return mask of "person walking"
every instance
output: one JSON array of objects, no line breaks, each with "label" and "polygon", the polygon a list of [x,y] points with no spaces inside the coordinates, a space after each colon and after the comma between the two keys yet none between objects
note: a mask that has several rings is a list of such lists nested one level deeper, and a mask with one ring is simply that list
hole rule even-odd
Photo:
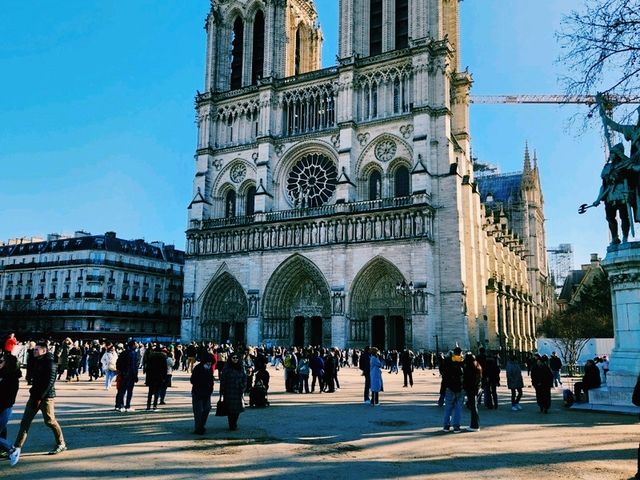
[{"label": "person walking", "polygon": [[498,405],[497,388],[500,384],[500,369],[498,361],[494,355],[488,354],[486,358],[484,367],[483,368],[483,374],[484,396],[485,406],[490,409],[497,409]]},{"label": "person walking", "polygon": [[148,353],[147,358],[145,384],[148,388],[147,404],[146,408],[147,412],[151,410],[151,402],[153,398],[153,411],[157,410],[158,399],[160,390],[165,383],[167,372],[167,357],[161,350],[161,348],[158,344],[153,350]]},{"label": "person walking", "polygon": [[537,355],[536,360],[536,365],[533,366],[531,372],[531,380],[536,392],[536,400],[541,412],[547,414],[551,404],[551,389],[553,386],[553,374],[548,364],[548,357],[545,355],[541,357]]},{"label": "person walking", "polygon": [[371,388],[370,404],[374,406],[379,404],[379,392],[383,391],[382,362],[379,357],[379,351],[376,347],[372,347],[370,351],[370,378]]},{"label": "person walking", "polygon": [[113,344],[108,344],[106,352],[102,356],[101,360],[100,360],[105,380],[105,390],[109,390],[117,374],[117,365],[118,355]]},{"label": "person walking", "polygon": [[556,387],[562,385],[561,376],[562,361],[557,355],[555,351],[553,351],[549,360],[549,365],[551,369],[553,376],[553,386]]},{"label": "person walking", "polygon": [[7,441],[7,426],[12,414],[13,408],[19,388],[19,380],[22,375],[17,358],[11,354],[7,349],[3,354],[0,354],[0,448],[9,454],[11,458],[15,459],[11,465],[15,465],[18,457],[12,444]]},{"label": "person walking", "polygon": [[122,412],[130,412],[135,410],[131,406],[131,401],[135,384],[138,380],[139,357],[137,349],[137,343],[131,339],[128,344],[126,349],[119,355],[116,365],[119,378],[115,404],[115,410]]},{"label": "person walking", "polygon": [[522,370],[514,355],[511,355],[506,365],[506,372],[507,386],[511,392],[511,402],[513,411],[517,411],[521,410],[520,401],[522,397],[524,384],[523,383]]},{"label": "person walking", "polygon": [[364,403],[367,404],[370,402],[370,388],[371,384],[370,367],[370,347],[366,346],[363,351],[359,357],[358,366],[361,371],[363,376],[365,380],[364,385]]},{"label": "person walking", "polygon": [[202,357],[200,363],[196,364],[192,372],[190,379],[192,386],[192,404],[194,419],[194,434],[203,435],[206,431],[206,425],[209,414],[211,410],[211,398],[214,387],[214,379],[212,366],[213,358],[211,354],[207,354]]},{"label": "person walking", "polygon": [[451,356],[446,357],[443,366],[443,381],[445,388],[445,408],[442,431],[447,432],[451,431],[453,425],[453,433],[461,433],[460,427],[462,406],[464,402],[463,381],[463,360],[460,347],[455,347]]},{"label": "person walking", "polygon": [[404,383],[403,387],[409,386],[413,387],[413,381],[414,357],[415,357],[412,351],[406,348],[401,352],[399,360],[401,365],[404,379]]},{"label": "person walking", "polygon": [[226,405],[229,430],[237,430],[237,424],[239,416],[244,410],[244,404],[243,395],[246,387],[247,379],[238,354],[234,352],[231,354],[230,359],[226,364],[221,373],[220,386],[220,394]]},{"label": "person walking", "polygon": [[473,354],[469,352],[466,355],[464,360],[463,375],[463,386],[467,400],[466,405],[471,414],[470,425],[467,430],[471,432],[475,432],[479,431],[479,420],[478,405],[476,400],[482,384],[482,369]]},{"label": "person walking", "polygon": [[56,441],[56,447],[48,453],[54,455],[63,452],[67,449],[62,430],[55,417],[55,407],[54,398],[56,397],[55,384],[57,372],[57,367],[52,354],[49,351],[47,342],[38,342],[34,348],[35,363],[29,399],[26,404],[23,416],[10,458],[10,464],[15,465],[18,461],[22,449],[26,441],[30,426],[38,411],[42,412],[45,424],[52,430]]}]

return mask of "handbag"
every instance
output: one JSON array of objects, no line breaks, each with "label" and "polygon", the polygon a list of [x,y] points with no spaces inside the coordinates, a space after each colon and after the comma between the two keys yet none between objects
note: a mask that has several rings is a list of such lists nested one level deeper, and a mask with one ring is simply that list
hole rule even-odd
[{"label": "handbag", "polygon": [[224,417],[228,415],[228,411],[227,406],[225,400],[221,397],[220,397],[216,405],[216,409],[215,414],[216,417]]}]

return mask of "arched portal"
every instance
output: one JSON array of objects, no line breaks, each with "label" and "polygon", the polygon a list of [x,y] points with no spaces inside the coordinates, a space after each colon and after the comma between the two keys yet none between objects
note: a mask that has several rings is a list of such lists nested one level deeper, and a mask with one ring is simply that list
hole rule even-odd
[{"label": "arched portal", "polygon": [[382,257],[376,257],[363,267],[354,280],[351,296],[351,304],[350,309],[351,315],[349,332],[351,344],[360,346],[369,345],[384,349],[401,349],[412,344],[411,298],[401,296],[396,291],[396,285],[406,280],[396,266]]},{"label": "arched portal", "polygon": [[226,272],[220,275],[210,283],[204,295],[201,311],[200,326],[200,339],[209,340],[220,343],[230,342],[236,344],[246,344],[246,328],[248,309],[248,303],[244,290],[238,281],[230,274]]},{"label": "arched portal", "polygon": [[262,335],[263,341],[277,344],[303,346],[329,344],[331,337],[331,314],[330,289],[322,273],[312,261],[296,253],[283,262],[276,270],[268,281],[264,294]]}]

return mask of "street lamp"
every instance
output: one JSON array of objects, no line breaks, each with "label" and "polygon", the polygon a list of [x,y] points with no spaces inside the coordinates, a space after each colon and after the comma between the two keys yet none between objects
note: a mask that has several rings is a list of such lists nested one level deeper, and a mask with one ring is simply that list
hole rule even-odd
[{"label": "street lamp", "polygon": [[[414,293],[414,286],[412,281],[408,284],[404,281],[396,283],[396,293],[403,297],[403,313],[404,321],[407,322],[407,311],[406,302],[407,298],[412,297]],[[403,348],[406,345],[402,345]]]}]

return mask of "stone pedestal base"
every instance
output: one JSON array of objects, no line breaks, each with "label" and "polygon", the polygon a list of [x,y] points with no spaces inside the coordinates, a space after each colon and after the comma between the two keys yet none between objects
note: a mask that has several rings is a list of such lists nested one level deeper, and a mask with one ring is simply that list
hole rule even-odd
[{"label": "stone pedestal base", "polygon": [[606,385],[599,389],[588,391],[591,405],[594,409],[603,410],[609,408],[614,411],[640,412],[640,408],[633,406],[631,399],[633,390],[640,371],[640,241],[610,246],[602,265],[609,277],[611,289],[615,344],[611,353],[610,366]]}]

